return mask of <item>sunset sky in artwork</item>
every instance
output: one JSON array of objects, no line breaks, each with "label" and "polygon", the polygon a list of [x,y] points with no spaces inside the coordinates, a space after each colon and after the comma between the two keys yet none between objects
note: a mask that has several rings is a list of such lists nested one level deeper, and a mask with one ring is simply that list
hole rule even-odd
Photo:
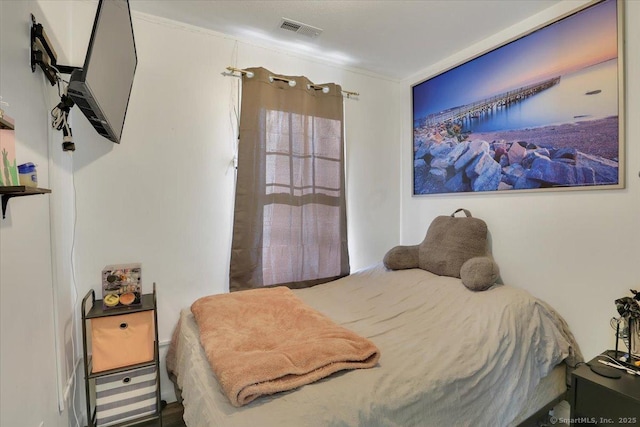
[{"label": "sunset sky in artwork", "polygon": [[454,107],[463,105],[552,77],[566,74],[614,58],[618,57],[617,24],[617,9],[616,0],[606,0],[538,30],[526,36],[434,77],[413,87],[414,119],[421,119],[430,114]]}]

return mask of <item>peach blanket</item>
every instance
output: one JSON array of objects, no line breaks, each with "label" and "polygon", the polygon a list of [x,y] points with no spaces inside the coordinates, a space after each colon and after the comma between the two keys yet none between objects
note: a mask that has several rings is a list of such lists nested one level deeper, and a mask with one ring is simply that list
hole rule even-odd
[{"label": "peach blanket", "polygon": [[276,287],[209,296],[197,300],[191,307],[199,328],[201,342],[213,371],[231,403],[237,407],[244,405],[261,396],[294,389],[321,379],[341,370],[375,367],[380,356],[378,349],[372,342],[337,324],[296,297],[291,290],[285,287]]}]

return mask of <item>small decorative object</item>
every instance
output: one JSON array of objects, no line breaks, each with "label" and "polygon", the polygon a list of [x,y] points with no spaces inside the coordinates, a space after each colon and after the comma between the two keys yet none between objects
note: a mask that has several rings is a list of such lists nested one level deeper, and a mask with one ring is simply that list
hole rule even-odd
[{"label": "small decorative object", "polygon": [[102,284],[103,308],[106,309],[129,306],[137,306],[141,305],[142,286],[141,277],[141,263],[130,263],[132,264],[109,265],[104,268],[102,272]]},{"label": "small decorative object", "polygon": [[19,179],[20,185],[31,187],[38,187],[37,173],[36,166],[32,163],[26,163],[24,164],[18,165]]},{"label": "small decorative object", "polygon": [[16,160],[15,139],[15,131],[12,129],[14,122],[9,116],[5,115],[3,117],[3,121],[9,123],[12,127],[0,127],[0,186],[16,186],[20,185]]},{"label": "small decorative object", "polygon": [[[629,362],[633,362],[633,356],[637,356],[640,345],[640,304],[637,302],[640,301],[640,292],[630,289],[630,292],[635,296],[631,297],[623,297],[615,300],[615,305],[620,317],[612,319],[612,327],[616,322],[616,358],[618,355],[618,339],[626,340],[625,344],[628,346]],[[620,323],[624,324],[621,332],[620,330]]]}]

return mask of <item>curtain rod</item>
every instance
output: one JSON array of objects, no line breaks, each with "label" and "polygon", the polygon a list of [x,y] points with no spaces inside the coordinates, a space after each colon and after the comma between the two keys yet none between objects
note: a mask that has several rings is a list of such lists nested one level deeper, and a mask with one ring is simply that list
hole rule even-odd
[{"label": "curtain rod", "polygon": [[[247,75],[248,78],[252,78],[254,75],[254,73],[250,71],[229,66],[225,69],[233,73],[239,73],[242,75]],[[349,98],[352,96],[359,96],[358,92],[349,91],[345,90],[340,90]],[[281,77],[271,76],[271,80],[278,80],[287,82],[291,83],[296,81],[289,79],[283,78]],[[323,89],[324,87],[320,85],[310,84],[308,88],[319,89]]]}]

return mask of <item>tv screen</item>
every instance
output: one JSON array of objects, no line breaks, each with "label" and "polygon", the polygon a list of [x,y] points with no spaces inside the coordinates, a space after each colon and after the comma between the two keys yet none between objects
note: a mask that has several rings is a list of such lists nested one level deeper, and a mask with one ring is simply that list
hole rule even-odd
[{"label": "tv screen", "polygon": [[71,75],[68,88],[68,94],[99,134],[116,143],[120,142],[137,63],[137,57],[133,29],[128,0],[100,0],[97,11],[83,68],[74,70]]}]

